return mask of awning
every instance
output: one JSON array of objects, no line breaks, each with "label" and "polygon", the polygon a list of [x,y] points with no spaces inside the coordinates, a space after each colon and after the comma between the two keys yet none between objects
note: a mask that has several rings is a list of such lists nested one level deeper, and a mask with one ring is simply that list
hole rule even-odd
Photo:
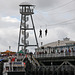
[{"label": "awning", "polygon": [[18,53],[24,54],[24,53],[21,49]]}]

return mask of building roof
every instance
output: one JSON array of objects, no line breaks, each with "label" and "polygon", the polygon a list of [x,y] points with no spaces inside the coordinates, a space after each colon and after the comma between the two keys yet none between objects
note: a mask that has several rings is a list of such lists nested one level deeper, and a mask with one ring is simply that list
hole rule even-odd
[{"label": "building roof", "polygon": [[54,47],[65,46],[69,44],[75,44],[75,41],[74,41],[67,39],[65,40],[59,40],[55,42],[49,43],[45,45],[42,46],[44,47]]},{"label": "building roof", "polygon": [[9,54],[7,53],[15,54],[17,52],[11,52],[13,51],[6,50],[5,52],[1,52],[1,54]]},{"label": "building roof", "polygon": [[35,6],[27,2],[23,2],[18,6]]}]

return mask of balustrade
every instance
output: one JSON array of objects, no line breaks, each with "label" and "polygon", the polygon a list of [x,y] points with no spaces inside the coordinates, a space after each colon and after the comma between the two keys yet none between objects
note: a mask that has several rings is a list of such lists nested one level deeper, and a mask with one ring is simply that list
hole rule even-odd
[{"label": "balustrade", "polygon": [[34,54],[35,59],[36,58],[40,58],[49,57],[62,57],[71,56],[75,56],[75,52],[66,52],[62,53],[56,53],[44,54]]}]

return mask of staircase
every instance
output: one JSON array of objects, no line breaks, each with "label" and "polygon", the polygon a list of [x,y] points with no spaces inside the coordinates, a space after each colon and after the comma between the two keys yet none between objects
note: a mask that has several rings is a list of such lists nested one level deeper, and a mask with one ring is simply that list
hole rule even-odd
[{"label": "staircase", "polygon": [[32,56],[33,61],[38,65],[36,66],[40,66],[39,62],[33,57],[35,56]]},{"label": "staircase", "polygon": [[40,66],[39,62],[35,59],[33,55],[32,54],[32,58],[31,55],[27,54],[29,55],[25,56],[23,60],[26,58],[28,58],[29,62],[33,64],[32,65],[36,66]]}]

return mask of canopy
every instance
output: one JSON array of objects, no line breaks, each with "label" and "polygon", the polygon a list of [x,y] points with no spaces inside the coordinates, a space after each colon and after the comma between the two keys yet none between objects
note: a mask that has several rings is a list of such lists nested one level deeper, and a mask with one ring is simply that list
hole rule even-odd
[{"label": "canopy", "polygon": [[15,54],[17,52],[11,52],[13,51],[6,50],[5,52],[1,52],[1,54],[9,54],[10,53]]},{"label": "canopy", "polygon": [[24,54],[24,53],[21,49],[18,53]]},{"label": "canopy", "polygon": [[8,50],[4,52],[8,53],[13,52]]}]

